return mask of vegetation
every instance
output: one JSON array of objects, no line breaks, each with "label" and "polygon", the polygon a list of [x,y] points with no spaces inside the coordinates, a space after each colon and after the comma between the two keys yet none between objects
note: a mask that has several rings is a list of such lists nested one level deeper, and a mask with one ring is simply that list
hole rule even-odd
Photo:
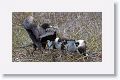
[{"label": "vegetation", "polygon": [[[13,35],[12,36],[13,40],[12,45],[13,48],[12,59],[13,62],[54,62],[52,61],[57,62],[101,62],[102,60],[102,13],[100,12],[13,12],[12,15],[12,31]],[[31,53],[33,49],[32,46],[27,46],[25,45],[28,45],[32,43],[32,42],[24,28],[23,29],[22,23],[25,18],[30,15],[34,16],[37,21],[38,21],[40,25],[44,23],[50,23],[51,25],[59,28],[58,35],[59,37],[63,37],[71,39],[82,39],[86,41],[87,43],[87,52],[88,56],[84,56],[78,53],[72,53],[64,52],[57,50],[48,50],[48,49],[40,51],[41,50],[36,50],[32,55]],[[24,46],[26,46],[26,47],[22,47]]]}]

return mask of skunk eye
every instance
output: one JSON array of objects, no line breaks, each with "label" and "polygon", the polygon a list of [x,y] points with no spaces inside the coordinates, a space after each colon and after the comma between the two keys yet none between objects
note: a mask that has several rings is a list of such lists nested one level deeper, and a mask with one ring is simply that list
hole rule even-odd
[{"label": "skunk eye", "polygon": [[74,43],[76,44],[77,47],[79,44],[79,42]]}]

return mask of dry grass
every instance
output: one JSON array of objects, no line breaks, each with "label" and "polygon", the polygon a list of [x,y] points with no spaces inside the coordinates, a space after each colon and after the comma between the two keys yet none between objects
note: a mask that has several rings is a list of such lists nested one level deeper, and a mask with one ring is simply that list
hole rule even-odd
[{"label": "dry grass", "polygon": [[[12,61],[15,62],[101,62],[102,60],[102,13],[100,12],[41,12],[43,13],[37,12],[33,13],[31,12],[27,13],[21,12],[13,12],[12,17],[12,24],[13,40],[12,44],[13,46]],[[87,52],[88,56],[84,56],[80,54],[76,53],[72,53],[64,52],[57,50],[41,50],[43,51],[38,50],[31,54],[31,52],[33,49],[32,47],[20,48],[15,48],[31,44],[32,42],[27,33],[22,27],[22,23],[25,18],[30,15],[31,15],[35,17],[35,18],[40,24],[45,23],[49,23],[53,26],[55,26],[59,27],[58,36],[72,39],[84,39],[87,43]]]}]

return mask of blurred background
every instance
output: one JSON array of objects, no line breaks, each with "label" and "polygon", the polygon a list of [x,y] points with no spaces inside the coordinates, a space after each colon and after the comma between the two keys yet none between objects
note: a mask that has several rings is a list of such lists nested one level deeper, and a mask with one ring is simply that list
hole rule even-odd
[{"label": "blurred background", "polygon": [[[12,61],[15,62],[101,62],[102,60],[102,12],[13,12],[12,15],[12,53]],[[31,46],[22,48],[19,47],[24,46],[31,44],[32,42],[24,28],[22,24],[25,18],[30,15],[34,17],[39,23],[40,25],[44,23],[48,23],[51,24],[51,25],[59,28],[58,35],[60,37],[62,37],[72,39],[82,39],[86,41],[87,46],[87,50],[88,56],[84,56],[80,54],[74,54],[64,53],[58,50],[54,50],[46,51],[48,50],[43,50],[43,52],[39,51],[35,51],[34,54],[34,56],[30,54],[33,48]]]}]

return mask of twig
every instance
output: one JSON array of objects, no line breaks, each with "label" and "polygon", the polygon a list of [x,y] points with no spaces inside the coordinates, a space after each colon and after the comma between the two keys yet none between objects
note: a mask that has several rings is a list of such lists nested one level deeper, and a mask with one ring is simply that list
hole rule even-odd
[{"label": "twig", "polygon": [[33,46],[33,44],[29,44],[29,45],[18,47],[14,47],[17,48],[25,48],[31,46]]}]

